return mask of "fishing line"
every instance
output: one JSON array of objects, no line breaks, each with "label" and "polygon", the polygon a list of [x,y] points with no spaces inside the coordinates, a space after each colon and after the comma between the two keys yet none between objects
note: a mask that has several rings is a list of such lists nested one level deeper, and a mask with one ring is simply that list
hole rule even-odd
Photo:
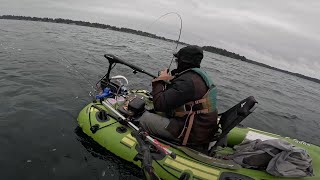
[{"label": "fishing line", "polygon": [[[97,64],[101,64],[101,62],[100,62],[94,57],[95,56],[89,53],[86,53],[93,58],[93,62],[94,60]],[[101,77],[103,76],[103,78],[100,79],[96,84],[102,80],[104,78],[105,73],[102,74],[98,76]],[[111,69],[113,69],[116,64],[115,63]],[[104,69],[103,68],[103,70],[104,70]]]},{"label": "fishing line", "polygon": [[[182,18],[180,14],[176,12],[169,12],[165,14],[164,14],[151,23],[150,26],[147,27],[149,28],[158,21],[162,18],[168,15],[173,14],[177,15],[179,17],[180,21],[180,26],[178,39],[176,41],[175,53],[177,51],[178,45],[179,44],[182,31]],[[172,54],[172,58],[170,63],[168,67],[169,70],[171,66],[174,59],[174,57]]]},{"label": "fishing line", "polygon": [[[55,48],[51,48],[53,49],[61,56],[63,60],[67,62],[75,71],[76,72],[80,74],[81,76],[87,83],[95,92],[97,91],[92,84],[85,76],[82,72],[77,69],[75,65],[74,65],[59,51]],[[182,29],[182,19],[180,15],[178,13],[174,12],[170,12],[161,16],[152,23],[151,25],[158,21],[162,18],[166,16],[171,14],[175,14],[179,17],[180,21],[180,26],[178,39],[176,41],[175,51],[177,50],[180,40]],[[179,177],[178,177],[169,171],[168,170],[168,169],[164,167],[156,160],[155,161],[161,168],[172,176],[177,179],[179,179]],[[99,63],[94,56],[88,53],[88,55],[90,55],[96,63]],[[172,59],[168,68],[169,70],[170,68],[174,58],[174,56],[172,56]],[[39,24],[36,24],[42,28],[48,30],[48,28],[43,26]],[[116,123],[118,122],[115,122],[111,124],[100,128],[99,129],[107,127]],[[89,113],[89,117],[90,125],[91,127],[91,122],[90,118],[91,116],[90,114],[91,110]],[[90,91],[89,95],[92,96],[91,91]],[[113,69],[115,65],[111,68]],[[81,88],[83,88],[82,85]],[[58,35],[57,38],[59,35],[58,33]]]},{"label": "fishing line", "polygon": [[[61,55],[63,59],[69,63],[75,70],[75,72],[79,73],[82,77],[85,81],[86,79],[87,84],[96,92],[97,91],[92,84],[85,76],[82,72],[81,74],[81,70],[80,72],[69,60],[58,51],[56,50],[57,53]],[[92,96],[91,91],[89,92],[89,96]]]},{"label": "fishing line", "polygon": [[[94,91],[96,95],[97,90],[94,88],[93,83],[92,83],[86,78],[84,74],[75,67],[76,66],[72,64],[62,53],[52,46],[51,46],[54,51],[55,49],[56,53],[57,53],[61,56],[63,60],[67,62],[74,70],[76,73],[80,74],[80,75],[93,90],[94,90]],[[48,28],[46,27],[41,26],[43,25],[37,24],[37,25],[37,26],[48,31]],[[89,91],[89,96],[93,98],[94,98],[94,97],[91,91]],[[86,89],[80,85],[81,89],[85,91],[87,91],[87,89]],[[56,36],[59,37],[59,34]],[[34,22],[33,24],[35,24]]]}]

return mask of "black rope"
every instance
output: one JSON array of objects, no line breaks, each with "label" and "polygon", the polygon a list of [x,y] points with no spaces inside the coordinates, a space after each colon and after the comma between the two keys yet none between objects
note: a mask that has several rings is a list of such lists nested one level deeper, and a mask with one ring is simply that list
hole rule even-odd
[{"label": "black rope", "polygon": [[105,126],[102,127],[97,130],[100,130],[107,127],[112,125],[119,122],[116,122],[118,121],[114,122]]},{"label": "black rope", "polygon": [[156,160],[154,160],[160,167],[172,176],[176,178],[177,179],[179,179],[179,177],[178,177],[172,173],[170,172],[165,168]]},{"label": "black rope", "polygon": [[90,129],[92,127],[91,118],[91,112],[92,104],[89,109],[89,117]]}]

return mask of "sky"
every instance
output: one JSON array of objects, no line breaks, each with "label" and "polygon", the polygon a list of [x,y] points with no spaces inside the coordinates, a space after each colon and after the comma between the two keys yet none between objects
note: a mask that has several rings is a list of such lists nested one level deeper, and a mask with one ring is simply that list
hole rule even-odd
[{"label": "sky", "polygon": [[[210,45],[228,50],[243,55],[252,60],[260,62],[282,69],[302,74],[320,79],[320,25],[319,21],[320,13],[320,0],[263,0],[227,0],[223,1],[211,0],[118,0],[76,0],[0,0],[0,15],[6,14],[58,18],[56,17],[102,23],[118,26],[148,31],[161,35],[165,35],[170,38],[177,39],[180,23],[178,17],[174,15],[167,16],[154,23],[154,21],[162,15],[169,12],[176,12],[181,15],[183,22],[181,41],[192,44],[203,45]],[[155,28],[158,32],[153,32]]]}]

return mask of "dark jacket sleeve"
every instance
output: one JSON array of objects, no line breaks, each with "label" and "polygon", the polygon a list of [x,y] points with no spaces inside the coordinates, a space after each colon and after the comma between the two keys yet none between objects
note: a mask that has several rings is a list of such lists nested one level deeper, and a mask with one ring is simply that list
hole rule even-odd
[{"label": "dark jacket sleeve", "polygon": [[172,80],[170,85],[165,86],[164,82],[160,81],[154,82],[152,84],[153,102],[155,110],[161,112],[169,112],[174,109],[186,103],[191,101],[194,96],[195,88],[192,79],[190,78],[186,75],[182,75],[182,76]]}]

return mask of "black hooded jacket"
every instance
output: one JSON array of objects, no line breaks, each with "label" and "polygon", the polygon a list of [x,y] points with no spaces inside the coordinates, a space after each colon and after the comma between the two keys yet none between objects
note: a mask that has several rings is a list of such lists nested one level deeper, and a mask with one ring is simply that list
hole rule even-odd
[{"label": "black hooded jacket", "polygon": [[[172,110],[173,110],[191,101],[194,101],[200,99],[205,95],[208,90],[208,88],[205,83],[201,76],[196,73],[192,71],[188,71],[181,74],[176,74],[175,78],[172,80],[170,85],[166,85],[163,81],[156,81],[152,83],[153,102],[155,110],[160,112],[164,112],[168,115],[170,119],[170,123],[166,128],[173,136],[178,137],[183,129],[187,116],[181,117],[170,117]],[[217,124],[217,111],[204,114],[196,114],[193,125],[190,135],[188,143],[195,144],[204,144],[210,142],[211,138],[218,129]],[[181,69],[177,68],[179,69],[172,72],[176,73],[186,69]]]}]

